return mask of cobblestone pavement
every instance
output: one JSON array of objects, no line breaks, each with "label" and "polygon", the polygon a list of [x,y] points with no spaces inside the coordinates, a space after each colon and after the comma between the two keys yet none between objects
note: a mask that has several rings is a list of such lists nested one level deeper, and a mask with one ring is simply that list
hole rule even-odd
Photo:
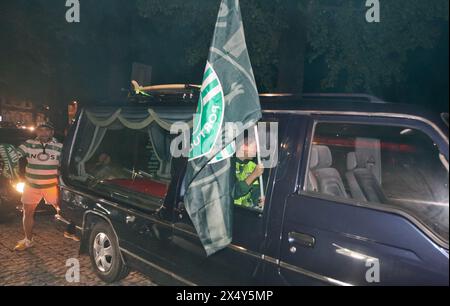
[{"label": "cobblestone pavement", "polygon": [[[0,286],[9,285],[54,285],[58,286],[69,285],[107,285],[97,278],[91,267],[90,261],[87,255],[78,256],[79,243],[65,238],[55,225],[52,216],[37,216],[34,231],[35,235],[34,239],[35,243],[34,247],[25,251],[20,253],[12,251],[17,241],[23,238],[23,235],[20,218],[17,217],[7,222],[0,223]],[[150,279],[137,272],[132,272],[128,277],[123,280],[111,285],[119,285],[134,286],[138,285],[149,286],[155,285]],[[80,283],[68,283],[65,276],[69,267],[66,267],[66,261],[71,258],[75,258],[79,260],[80,266]]]}]

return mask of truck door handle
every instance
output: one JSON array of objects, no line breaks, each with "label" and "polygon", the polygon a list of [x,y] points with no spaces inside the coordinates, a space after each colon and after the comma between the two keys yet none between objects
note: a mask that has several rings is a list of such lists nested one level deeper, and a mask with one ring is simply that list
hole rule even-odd
[{"label": "truck door handle", "polygon": [[315,238],[312,236],[307,234],[294,232],[290,232],[288,235],[288,240],[290,244],[296,244],[304,247],[313,248],[315,244]]}]

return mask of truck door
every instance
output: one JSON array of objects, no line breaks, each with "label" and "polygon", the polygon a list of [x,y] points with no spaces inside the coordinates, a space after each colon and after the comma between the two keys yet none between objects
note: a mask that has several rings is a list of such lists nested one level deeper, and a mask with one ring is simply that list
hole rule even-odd
[{"label": "truck door", "polygon": [[309,128],[310,140],[304,151],[298,153],[307,155],[300,168],[297,192],[287,196],[282,233],[280,260],[280,272],[285,284],[294,285],[448,285],[448,166],[448,138],[442,137],[443,133],[422,122],[384,118],[370,118],[343,116],[317,116]]},{"label": "truck door", "polygon": [[[277,170],[277,166],[265,170],[264,179],[266,202],[262,209],[254,207],[233,206],[233,241],[230,246],[207,258],[201,243],[181,201],[175,210],[174,220],[173,253],[176,254],[174,261],[176,267],[176,271],[181,272],[195,283],[211,285],[244,285],[255,284],[262,280],[263,267],[266,262],[264,258],[265,250],[266,228],[273,200],[272,188]],[[279,139],[283,139],[286,130],[287,116],[266,115],[263,121],[268,123],[273,122],[278,123],[278,138],[274,145],[278,148],[280,144]]]}]

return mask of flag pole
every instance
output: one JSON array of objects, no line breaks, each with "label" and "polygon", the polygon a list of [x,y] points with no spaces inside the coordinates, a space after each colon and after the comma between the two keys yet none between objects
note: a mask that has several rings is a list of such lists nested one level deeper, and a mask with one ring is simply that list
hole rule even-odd
[{"label": "flag pole", "polygon": [[[260,146],[258,128],[256,123],[254,127],[254,132],[256,141],[257,151],[257,159],[258,165],[262,164],[260,153]],[[265,197],[264,192],[264,187],[262,174],[259,178],[260,191],[261,197]]]}]

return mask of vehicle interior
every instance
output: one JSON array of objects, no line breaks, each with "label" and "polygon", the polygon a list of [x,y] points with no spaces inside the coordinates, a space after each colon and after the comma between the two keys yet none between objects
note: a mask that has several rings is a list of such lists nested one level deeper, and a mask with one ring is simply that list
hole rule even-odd
[{"label": "vehicle interior", "polygon": [[172,157],[170,153],[170,144],[174,136],[170,134],[171,123],[180,120],[189,120],[185,114],[173,115],[171,111],[158,113],[150,109],[138,110],[134,108],[101,108],[93,110],[87,110],[87,115],[80,121],[79,134],[87,137],[78,137],[75,143],[74,154],[70,164],[69,179],[75,183],[99,193],[139,206],[144,209],[154,209],[150,203],[154,202],[160,204],[159,199],[166,197],[171,177],[171,171]]},{"label": "vehicle interior", "polygon": [[[183,179],[187,163],[187,157],[173,158],[170,149],[171,142],[177,135],[170,135],[170,125],[177,121],[189,122],[192,118],[192,111],[188,108],[185,113],[170,108],[161,110],[143,110],[133,107],[120,109],[116,108],[100,108],[87,110],[88,113],[81,117],[77,134],[81,135],[75,140],[67,178],[71,183],[106,197],[148,212],[156,212],[168,219],[175,218],[175,224],[196,233],[184,206],[184,196],[186,184]],[[262,214],[265,207],[263,203],[247,207],[234,205],[234,230],[236,234],[233,238],[235,242],[250,241],[256,245],[250,247],[257,250],[259,246],[257,236],[263,232],[257,229],[262,227]],[[264,160],[265,166],[270,166],[264,171],[263,178],[265,195],[269,190],[269,181],[276,168],[278,153],[278,146],[267,145],[266,149],[270,152],[267,157],[275,157],[274,160]],[[266,130],[261,132],[269,145],[271,138],[278,137],[278,130],[272,128],[270,123],[277,121],[269,118],[266,122]],[[170,210],[170,214],[166,216],[165,202],[175,203],[175,210]],[[179,190],[178,195],[168,194],[169,187]],[[172,179],[175,175],[180,178],[178,182]]]},{"label": "vehicle interior", "polygon": [[429,137],[422,132],[411,128],[355,124],[319,123],[316,128],[309,161],[309,168],[306,187],[307,191],[344,199],[361,203],[372,203],[376,205],[383,205],[404,211],[416,217],[446,241],[448,241],[449,195],[448,185],[449,177],[448,169],[437,147]]},{"label": "vehicle interior", "polygon": [[[262,162],[265,167],[265,170],[262,176],[264,185],[263,188],[266,201],[262,203],[254,203],[250,206],[245,206],[234,202],[233,209],[233,243],[237,245],[243,245],[250,250],[259,251],[260,247],[261,236],[264,228],[263,217],[268,206],[267,201],[270,190],[271,181],[274,177],[275,172],[279,163],[278,141],[280,136],[284,133],[284,125],[278,123],[279,118],[272,118],[267,116],[258,124],[259,135],[260,139],[265,138],[265,141],[261,141],[260,146],[266,145],[268,153],[262,158]],[[185,208],[184,197],[186,190],[185,172],[183,171],[181,176],[182,178],[179,185],[175,212],[178,217],[175,218],[175,227],[180,227],[195,234],[195,230]],[[177,159],[178,169],[186,169],[187,159]],[[173,239],[172,242],[177,243],[178,239]],[[252,161],[257,163],[256,156]],[[258,185],[252,187],[259,189]],[[249,130],[243,133],[248,134]],[[276,127],[272,124],[277,123]]]}]

